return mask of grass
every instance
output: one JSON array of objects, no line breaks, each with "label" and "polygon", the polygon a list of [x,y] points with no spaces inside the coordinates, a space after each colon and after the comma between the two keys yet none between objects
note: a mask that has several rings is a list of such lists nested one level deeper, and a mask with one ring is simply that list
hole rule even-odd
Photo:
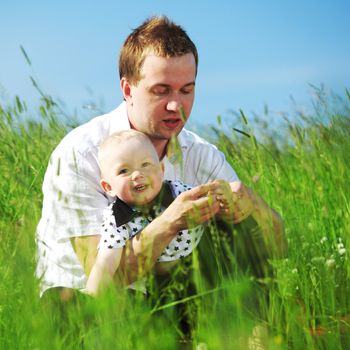
[{"label": "grass", "polygon": [[[226,255],[225,259],[233,266],[233,278],[225,276],[219,263],[217,273],[220,287],[207,285],[200,269],[203,259],[194,253],[191,269],[197,288],[197,294],[182,301],[186,305],[193,304],[198,310],[198,329],[195,340],[207,343],[209,349],[245,349],[247,342],[257,324],[268,330],[268,349],[350,349],[350,285],[349,280],[350,268],[348,254],[350,223],[350,173],[348,169],[350,162],[350,97],[348,91],[344,97],[331,102],[319,91],[314,111],[310,116],[300,113],[292,121],[287,121],[274,133],[261,121],[250,122],[242,111],[233,128],[222,130],[220,123],[213,129],[212,139],[224,153],[244,183],[253,188],[283,216],[289,247],[288,258],[269,261],[274,273],[271,278],[257,278],[239,267],[236,255]],[[34,278],[35,262],[35,228],[40,216],[42,196],[41,185],[50,153],[60,140],[72,127],[53,100],[43,93],[35,122],[29,118],[25,103],[17,97],[13,102],[0,106],[1,169],[0,180],[1,229],[0,256],[0,348],[13,349],[76,349],[80,348],[123,349],[176,349],[177,325],[174,321],[175,304],[170,302],[158,308],[141,297],[130,298],[123,290],[108,292],[103,300],[88,299],[70,306],[67,317],[63,318],[57,309],[52,312],[38,298],[38,285]],[[211,266],[219,259],[218,242],[221,238],[217,229],[213,226],[208,234],[213,236],[213,245],[210,258]]]}]

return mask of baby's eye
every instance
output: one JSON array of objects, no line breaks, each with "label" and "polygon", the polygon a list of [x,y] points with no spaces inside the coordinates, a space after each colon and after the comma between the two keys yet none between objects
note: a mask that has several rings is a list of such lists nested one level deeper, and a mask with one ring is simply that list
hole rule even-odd
[{"label": "baby's eye", "polygon": [[151,165],[151,163],[149,162],[144,162],[143,164],[142,162],[142,167],[147,167]]},{"label": "baby's eye", "polygon": [[128,169],[126,168],[122,168],[124,169],[119,170],[118,175],[126,174],[128,171]]}]

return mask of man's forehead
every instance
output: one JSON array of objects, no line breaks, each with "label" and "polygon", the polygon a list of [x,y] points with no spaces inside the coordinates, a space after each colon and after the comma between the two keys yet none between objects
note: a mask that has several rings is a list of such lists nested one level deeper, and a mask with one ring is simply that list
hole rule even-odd
[{"label": "man's forehead", "polygon": [[175,81],[183,86],[193,84],[195,83],[196,75],[196,70],[194,58],[186,57],[183,56],[167,58],[154,55],[147,55],[140,71],[140,81],[143,80],[148,86],[159,85],[171,85]]}]

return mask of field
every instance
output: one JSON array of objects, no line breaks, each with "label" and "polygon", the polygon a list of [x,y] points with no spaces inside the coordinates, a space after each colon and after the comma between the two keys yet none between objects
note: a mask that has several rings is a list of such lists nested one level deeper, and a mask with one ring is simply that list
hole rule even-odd
[{"label": "field", "polygon": [[[249,343],[263,341],[266,349],[350,349],[350,267],[349,260],[350,206],[350,96],[347,90],[342,97],[327,96],[317,88],[313,114],[296,113],[293,119],[283,121],[277,130],[270,129],[265,118],[252,120],[241,111],[230,128],[222,128],[220,118],[211,133],[212,139],[225,154],[243,182],[259,193],[283,218],[289,246],[287,258],[269,260],[270,275],[257,277],[253,272],[254,268],[242,268],[235,255],[225,257],[232,266],[230,276],[224,275],[218,265],[218,283],[210,288],[200,272],[201,259],[194,253],[192,270],[197,288],[196,295],[183,300],[178,304],[169,302],[162,305],[155,305],[138,296],[132,298],[122,290],[109,292],[100,300],[89,299],[69,306],[65,317],[57,310],[51,310],[38,299],[38,282],[34,279],[35,261],[35,228],[40,216],[42,196],[41,185],[50,153],[59,141],[74,125],[62,112],[51,98],[42,93],[39,112],[28,111],[25,103],[18,98],[0,105],[1,165],[0,182],[1,230],[0,253],[0,345],[2,349],[176,349],[177,331],[174,313],[178,305],[195,305],[198,311],[198,321],[195,340],[207,344],[207,349],[246,349]],[[210,230],[214,243],[218,236],[217,230],[213,225]],[[214,248],[213,262],[219,260]],[[36,114],[35,120],[26,116]]]}]

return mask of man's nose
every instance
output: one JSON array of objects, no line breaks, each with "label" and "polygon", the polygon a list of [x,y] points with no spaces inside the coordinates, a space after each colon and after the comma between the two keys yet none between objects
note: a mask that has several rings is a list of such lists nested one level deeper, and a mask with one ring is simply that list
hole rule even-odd
[{"label": "man's nose", "polygon": [[182,103],[180,98],[177,94],[173,94],[169,100],[168,99],[167,105],[166,107],[168,111],[177,112],[179,111],[181,106],[182,106]]}]

